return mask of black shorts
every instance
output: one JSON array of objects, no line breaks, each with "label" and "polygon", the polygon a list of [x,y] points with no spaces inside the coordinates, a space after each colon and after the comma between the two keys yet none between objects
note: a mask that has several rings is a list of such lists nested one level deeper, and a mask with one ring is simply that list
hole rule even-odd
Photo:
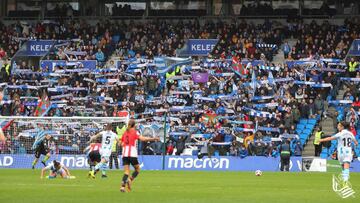
[{"label": "black shorts", "polygon": [[40,158],[41,155],[45,155],[49,153],[51,151],[48,149],[43,148],[39,148],[35,150],[35,158]]},{"label": "black shorts", "polygon": [[92,162],[100,162],[101,160],[101,156],[99,152],[100,151],[93,151],[89,153],[89,161]]},{"label": "black shorts", "polygon": [[122,158],[123,166],[128,165],[132,164],[130,165],[134,166],[139,165],[138,158],[136,157],[124,157]]}]

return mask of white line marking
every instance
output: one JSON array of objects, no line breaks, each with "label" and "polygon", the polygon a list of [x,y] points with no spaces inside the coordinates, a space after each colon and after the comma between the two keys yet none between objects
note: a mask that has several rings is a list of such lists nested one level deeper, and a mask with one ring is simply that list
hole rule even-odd
[{"label": "white line marking", "polygon": [[[45,184],[47,183],[41,184],[28,184],[22,183],[18,183],[16,184],[9,184],[11,185],[26,186],[37,186],[41,185],[50,186],[67,187],[94,187],[94,185],[78,185],[70,184],[72,185],[64,184]],[[8,183],[7,185],[9,185]]]}]

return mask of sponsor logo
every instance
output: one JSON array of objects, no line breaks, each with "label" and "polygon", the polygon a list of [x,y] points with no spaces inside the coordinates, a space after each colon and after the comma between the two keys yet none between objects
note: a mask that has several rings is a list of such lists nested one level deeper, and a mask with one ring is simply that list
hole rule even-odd
[{"label": "sponsor logo", "polygon": [[49,50],[51,47],[51,45],[31,45],[30,47],[30,51],[39,52],[45,52],[49,51]]},{"label": "sponsor logo", "polygon": [[171,169],[228,169],[229,167],[229,159],[225,158],[208,158],[200,159],[188,157],[188,158],[175,157],[171,157],[168,161],[168,168]]},{"label": "sponsor logo", "polygon": [[88,163],[87,158],[83,156],[77,156],[79,157],[73,156],[61,156],[60,162],[67,167],[72,168],[84,168],[89,166]]},{"label": "sponsor logo", "polygon": [[[60,163],[61,163],[67,167],[70,168],[88,168],[89,166],[87,157],[83,156],[61,156],[60,159]],[[118,162],[121,163],[119,158],[118,157]]]},{"label": "sponsor logo", "polygon": [[215,44],[192,44],[191,46],[191,50],[194,51],[212,51],[215,46]]},{"label": "sponsor logo", "polygon": [[13,163],[13,157],[9,156],[3,156],[1,160],[0,158],[0,166],[4,167],[8,167],[12,165]]}]

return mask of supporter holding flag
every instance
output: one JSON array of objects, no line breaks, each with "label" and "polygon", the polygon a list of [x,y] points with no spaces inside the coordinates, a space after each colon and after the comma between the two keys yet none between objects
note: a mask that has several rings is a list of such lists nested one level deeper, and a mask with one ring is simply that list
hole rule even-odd
[{"label": "supporter holding flag", "polygon": [[39,94],[41,94],[38,104],[36,108],[35,113],[34,115],[37,116],[43,116],[47,111],[50,106],[50,100],[47,94],[46,90],[43,90],[42,92],[41,90]]},{"label": "supporter holding flag", "polygon": [[241,62],[237,56],[233,56],[232,59],[232,68],[234,72],[238,75],[242,77],[247,75],[248,74],[248,70],[242,66]]}]

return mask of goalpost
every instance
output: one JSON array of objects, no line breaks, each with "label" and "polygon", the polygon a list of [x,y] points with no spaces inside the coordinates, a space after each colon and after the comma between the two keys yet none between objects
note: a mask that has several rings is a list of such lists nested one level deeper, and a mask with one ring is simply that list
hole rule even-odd
[{"label": "goalpost", "polygon": [[[89,138],[103,130],[105,124],[111,123],[114,132],[126,125],[129,119],[129,116],[123,117],[33,117],[13,116],[7,117],[3,115],[0,119],[0,124],[7,141],[0,143],[0,167],[15,168],[31,168],[31,163],[34,157],[34,152],[33,145],[35,141],[40,135],[48,134],[52,136],[49,147],[51,155],[50,161],[55,159],[61,162],[65,165],[71,168],[87,168],[86,156],[84,150],[88,145]],[[37,165],[41,168],[41,163]]]}]

